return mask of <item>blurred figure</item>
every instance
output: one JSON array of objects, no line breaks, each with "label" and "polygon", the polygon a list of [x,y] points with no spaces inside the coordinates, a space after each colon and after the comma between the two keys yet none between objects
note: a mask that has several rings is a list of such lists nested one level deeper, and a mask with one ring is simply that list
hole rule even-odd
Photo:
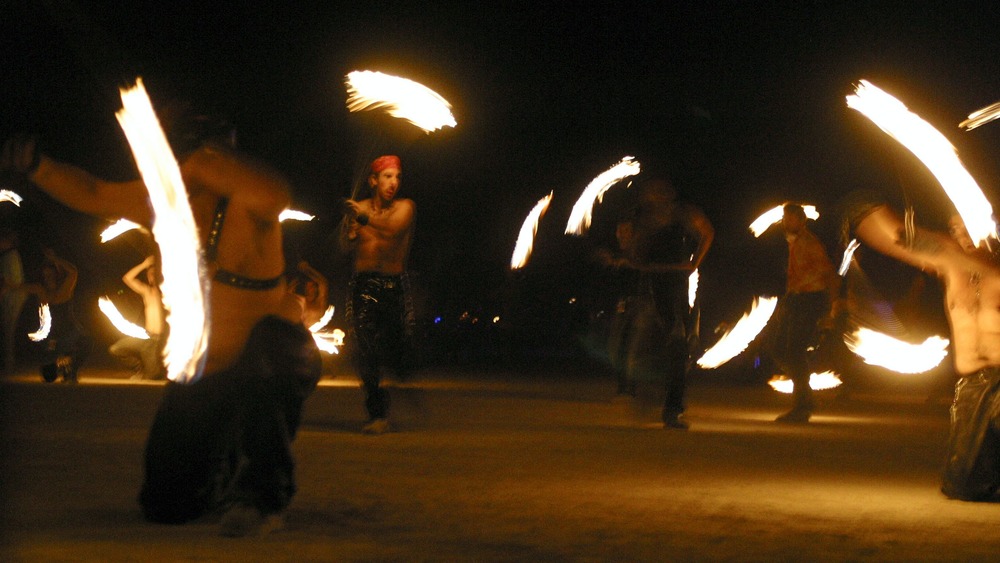
[{"label": "blurred figure", "polygon": [[372,161],[368,181],[372,196],[361,201],[347,200],[345,204],[345,227],[342,232],[341,245],[351,254],[353,276],[350,282],[346,313],[349,329],[347,343],[351,346],[356,367],[365,395],[365,405],[369,420],[362,430],[370,435],[388,432],[388,395],[381,385],[381,363],[393,363],[399,376],[410,368],[412,339],[415,323],[406,268],[414,231],[416,207],[412,199],[396,198],[401,182],[401,163],[398,157],[386,154]]},{"label": "blurred figure", "polygon": [[[162,357],[164,320],[165,315],[159,286],[160,280],[154,256],[149,256],[144,261],[130,269],[122,278],[123,283],[142,298],[144,307],[144,328],[149,338],[143,339],[130,336],[125,336],[111,345],[108,352],[135,369],[136,373],[132,376],[133,380],[147,379],[152,380],[165,379],[166,373]],[[139,279],[139,275],[145,271],[144,280]]]},{"label": "blurred figure", "polygon": [[610,324],[607,335],[607,350],[608,358],[616,380],[616,398],[635,398],[637,393],[638,370],[641,352],[640,340],[632,337],[637,331],[640,318],[637,314],[638,274],[636,267],[634,220],[630,217],[617,222],[615,229],[615,247],[611,249],[605,247],[599,248],[595,254],[596,261],[612,273],[605,286],[611,290],[610,305],[612,309]]},{"label": "blurred figure", "polygon": [[938,276],[943,281],[945,308],[951,330],[954,367],[959,376],[951,409],[951,429],[941,491],[950,498],[974,501],[991,500],[1000,486],[1000,354],[1000,273],[996,258],[985,246],[976,248],[962,222],[952,219],[951,236],[918,228],[910,239],[906,237],[903,223],[895,212],[882,202],[858,201],[852,203],[848,219],[859,238],[880,252]]},{"label": "blurred figure", "polygon": [[691,274],[700,266],[714,239],[714,228],[700,208],[688,203],[678,201],[675,187],[666,178],[652,178],[640,186],[639,204],[634,222],[634,264],[639,276],[633,319],[641,319],[642,323],[634,328],[629,338],[639,338],[639,343],[628,346],[643,346],[652,357],[650,364],[664,382],[666,395],[662,411],[664,428],[686,430],[689,424],[683,419],[687,375],[691,367],[693,351],[698,344],[700,317],[699,306],[689,304],[689,282]]},{"label": "blurred figure", "polygon": [[[161,117],[179,165],[200,237],[211,284],[208,303],[211,326],[202,377],[190,383],[167,382],[162,402],[151,427],[145,450],[145,474],[139,501],[147,520],[180,524],[219,510],[221,533],[229,537],[268,532],[283,525],[283,513],[296,491],[291,443],[297,431],[304,401],[316,386],[321,370],[320,354],[309,332],[301,325],[302,309],[286,288],[280,213],[290,205],[290,186],[280,174],[235,152],[229,142],[232,131],[220,121],[192,113],[188,107],[177,105],[178,111],[163,111]],[[33,142],[17,139],[5,143],[2,166],[21,174],[57,200],[74,209],[108,219],[125,218],[149,228],[153,219],[147,191],[141,180],[109,183],[79,168],[39,154]]]},{"label": "blurred figure", "polygon": [[318,271],[305,261],[299,261],[295,273],[289,280],[289,290],[298,300],[302,309],[302,325],[308,329],[321,320],[329,307],[328,290],[328,280]]},{"label": "blurred figure", "polygon": [[17,331],[18,323],[27,295],[21,287],[24,283],[24,274],[22,261],[18,246],[19,238],[18,233],[9,225],[0,225],[0,345],[2,345],[2,358],[0,358],[0,370],[6,376],[14,373],[17,363],[16,351],[18,338]]},{"label": "blurred figure", "polygon": [[79,367],[90,353],[90,342],[76,316],[74,297],[78,276],[77,268],[70,262],[57,256],[50,248],[43,251],[45,260],[41,269],[42,283],[27,283],[22,287],[26,293],[36,297],[40,305],[48,306],[51,317],[51,328],[46,338],[42,342],[44,352],[41,373],[43,380],[50,383],[61,377],[65,383],[77,383]]},{"label": "blurred figure", "polygon": [[794,384],[792,409],[776,418],[776,422],[805,423],[809,421],[815,407],[810,382],[811,371],[807,350],[818,342],[820,328],[831,328],[839,311],[840,280],[823,244],[806,226],[807,217],[801,204],[789,203],[784,206],[782,224],[788,246],[786,292],[779,302],[772,321],[771,353],[775,361]]}]

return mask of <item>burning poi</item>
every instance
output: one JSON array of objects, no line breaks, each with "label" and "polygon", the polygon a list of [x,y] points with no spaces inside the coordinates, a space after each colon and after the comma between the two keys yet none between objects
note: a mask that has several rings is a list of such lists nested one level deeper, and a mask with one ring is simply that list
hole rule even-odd
[{"label": "burning poi", "polygon": [[168,379],[179,382],[193,382],[199,378],[204,364],[208,340],[209,321],[207,307],[208,280],[201,263],[201,249],[197,231],[179,168],[156,116],[140,78],[133,88],[121,90],[123,108],[115,114],[127,137],[144,183],[148,191],[153,214],[152,234],[160,247],[163,280],[161,286],[162,299],[170,329],[164,350]]},{"label": "burning poi", "polygon": [[847,106],[860,112],[913,153],[929,170],[943,187],[965,224],[970,236],[977,247],[988,240],[997,238],[997,226],[993,218],[992,206],[976,182],[962,164],[954,147],[938,130],[909,110],[897,99],[863,79],[856,88],[856,94],[847,97]]},{"label": "burning poi", "polygon": [[457,124],[451,112],[451,105],[440,95],[423,85],[408,79],[372,71],[353,71],[347,75],[347,109],[352,112],[383,108],[392,116],[404,119],[426,132],[430,132],[445,127],[455,127]]},{"label": "burning poi", "polygon": [[564,234],[583,235],[591,225],[592,211],[595,201],[599,202],[603,200],[604,193],[618,183],[626,178],[639,174],[641,170],[641,164],[631,156],[626,156],[619,162],[592,180],[584,190],[573,207]]},{"label": "burning poi", "polygon": [[512,257],[511,262],[511,269],[518,269],[524,267],[527,263],[532,251],[535,237],[537,232],[539,222],[547,210],[553,196],[551,191],[548,195],[540,199],[525,219],[521,227]]}]

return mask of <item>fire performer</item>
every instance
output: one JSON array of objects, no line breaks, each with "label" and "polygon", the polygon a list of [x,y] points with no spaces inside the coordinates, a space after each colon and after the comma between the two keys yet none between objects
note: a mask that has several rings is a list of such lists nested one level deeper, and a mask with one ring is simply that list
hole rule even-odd
[{"label": "fire performer", "polygon": [[[199,119],[189,111],[166,123],[198,229],[211,282],[209,308],[212,321],[203,376],[192,383],[169,382],[147,439],[145,454],[145,478],[139,498],[145,517],[155,522],[181,523],[221,510],[221,534],[231,536],[265,533],[283,525],[282,514],[295,492],[294,465],[290,447],[300,421],[302,404],[318,383],[322,362],[313,339],[301,322],[302,310],[287,290],[279,213],[290,205],[290,186],[279,174],[236,153],[223,139],[230,129],[212,127],[220,121]],[[148,194],[141,180],[109,183],[81,169],[40,154],[33,142],[11,141],[5,145],[2,166],[15,169],[60,202],[79,211],[110,219],[125,218],[150,228],[153,220]]]},{"label": "fire performer", "polygon": [[642,184],[639,197],[640,201],[634,223],[635,267],[639,274],[638,293],[636,306],[647,311],[641,334],[634,334],[633,338],[649,338],[654,358],[652,364],[664,380],[667,393],[661,415],[665,428],[686,430],[689,426],[683,416],[687,374],[691,367],[693,351],[698,342],[700,316],[697,304],[689,304],[688,284],[690,275],[700,266],[714,239],[714,229],[704,212],[693,204],[678,201],[675,187],[665,178],[654,177]]},{"label": "fire performer", "polygon": [[349,327],[348,344],[353,346],[353,359],[364,389],[365,405],[370,420],[363,428],[364,433],[381,434],[389,430],[387,393],[381,386],[381,365],[384,359],[390,360],[400,376],[410,367],[414,315],[409,293],[409,281],[406,268],[414,231],[416,207],[412,199],[396,198],[401,182],[401,161],[397,156],[384,155],[371,162],[368,182],[372,196],[360,201],[349,199],[344,203],[345,219],[341,237],[342,248],[351,254],[353,267],[346,305],[346,316]]},{"label": "fire performer", "polygon": [[906,237],[904,223],[895,212],[883,203],[862,198],[852,201],[847,218],[859,238],[877,251],[938,276],[943,281],[945,311],[951,328],[955,370],[959,376],[951,409],[951,428],[941,490],[949,498],[976,501],[992,499],[1000,485],[1000,433],[997,429],[1000,417],[1000,271],[995,256],[985,248],[976,248],[961,221],[952,221],[952,236],[915,227],[912,237]]},{"label": "fire performer", "polygon": [[817,342],[819,328],[832,327],[834,318],[839,312],[840,280],[823,244],[806,225],[807,218],[802,205],[791,203],[783,205],[782,224],[788,246],[786,292],[779,302],[773,320],[773,330],[770,343],[771,353],[779,366],[792,381],[794,402],[793,408],[777,418],[776,422],[797,423],[808,422],[815,407],[810,384],[811,371],[808,360],[808,348]]},{"label": "fire performer", "polygon": [[[148,338],[144,339],[126,335],[110,346],[109,353],[122,360],[139,367],[131,379],[164,379],[166,375],[161,355],[163,341],[162,337],[165,314],[159,284],[158,270],[154,256],[149,256],[144,261],[133,267],[122,276],[123,283],[143,299],[144,327]],[[144,280],[138,278],[145,271]]]}]

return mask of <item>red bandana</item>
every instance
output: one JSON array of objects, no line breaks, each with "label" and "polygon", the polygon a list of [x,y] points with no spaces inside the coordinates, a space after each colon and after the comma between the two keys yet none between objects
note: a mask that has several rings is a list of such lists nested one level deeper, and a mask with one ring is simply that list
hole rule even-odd
[{"label": "red bandana", "polygon": [[375,175],[388,168],[396,168],[397,170],[401,170],[401,162],[399,157],[392,155],[385,155],[377,158],[371,163],[371,173]]}]

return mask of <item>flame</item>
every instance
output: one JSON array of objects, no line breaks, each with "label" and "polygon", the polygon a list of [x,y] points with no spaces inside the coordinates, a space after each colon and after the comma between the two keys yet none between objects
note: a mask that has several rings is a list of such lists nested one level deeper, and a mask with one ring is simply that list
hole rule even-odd
[{"label": "flame", "polygon": [[115,113],[132,149],[136,162],[148,191],[155,218],[152,229],[154,237],[161,248],[163,282],[160,287],[170,329],[164,352],[168,379],[179,382],[192,382],[200,377],[208,340],[207,294],[209,286],[200,260],[201,252],[197,231],[179,168],[156,117],[141,80],[137,79],[134,88],[121,90],[123,108]]},{"label": "flame", "polygon": [[844,336],[844,340],[849,349],[863,359],[866,364],[880,366],[899,373],[908,374],[923,373],[938,366],[948,353],[949,340],[936,336],[929,337],[922,344],[911,344],[867,328],[860,328],[852,334]]},{"label": "flame", "polygon": [[19,207],[23,199],[20,195],[13,191],[4,189],[0,191],[0,202],[10,202]]},{"label": "flame", "polygon": [[141,339],[149,339],[148,333],[141,327],[131,322],[124,318],[109,298],[105,296],[98,299],[99,308],[114,326],[122,333],[128,336]]},{"label": "flame", "polygon": [[511,264],[511,269],[518,269],[525,266],[532,252],[534,239],[537,232],[539,222],[546,212],[553,196],[551,191],[548,195],[540,199],[532,210],[525,219],[521,227],[512,257]]},{"label": "flame", "polygon": [[101,234],[101,242],[103,243],[113,239],[122,234],[131,230],[138,229],[145,230],[142,226],[126,219],[120,219],[104,230]]},{"label": "flame", "polygon": [[696,268],[688,278],[688,296],[689,308],[693,308],[696,302],[698,286],[700,277],[699,271]]},{"label": "flame", "polygon": [[602,201],[604,193],[614,185],[625,178],[639,174],[641,169],[640,163],[631,156],[626,156],[621,161],[593,179],[584,190],[572,210],[566,227],[565,234],[583,235],[589,227],[591,222],[592,209],[595,201]]},{"label": "flame", "polygon": [[[826,371],[819,373],[811,373],[809,381],[809,385],[812,390],[818,391],[830,389],[840,386],[842,382],[839,375],[831,371]],[[768,382],[772,389],[781,393],[790,394],[794,391],[794,382],[785,375],[775,375]]]},{"label": "flame", "polygon": [[323,329],[330,321],[334,313],[335,309],[334,305],[330,305],[326,310],[320,319],[315,323],[309,327],[309,331],[314,333],[319,331]]},{"label": "flame", "polygon": [[315,219],[315,216],[298,210],[286,209],[279,214],[279,222],[283,222],[287,220],[306,221],[311,221]]},{"label": "flame", "polygon": [[40,326],[38,330],[28,335],[31,340],[35,342],[39,342],[47,338],[51,330],[52,320],[51,313],[48,304],[40,304],[38,309],[39,321]]},{"label": "flame", "polygon": [[750,312],[744,315],[731,330],[727,333],[696,362],[701,368],[715,368],[721,366],[737,355],[744,351],[765,326],[774,312],[778,299],[774,297],[760,297],[755,299]]},{"label": "flame", "polygon": [[[749,228],[755,237],[759,237],[773,225],[781,221],[783,217],[783,204],[769,210],[762,214],[750,224]],[[811,205],[802,205],[803,209],[808,219],[816,220],[820,217],[815,206]]]},{"label": "flame", "polygon": [[313,332],[312,334],[318,348],[322,351],[331,354],[339,354],[339,347],[343,346],[343,341],[345,334],[341,329],[335,329],[328,332],[327,331]]},{"label": "flame", "polygon": [[855,252],[860,245],[857,239],[852,239],[845,249],[840,266],[837,273],[842,277],[846,275],[852,260]]},{"label": "flame", "polygon": [[430,132],[446,126],[455,127],[457,124],[451,112],[451,105],[442,97],[432,90],[412,80],[372,71],[353,71],[347,75],[347,107],[350,112],[360,111],[385,107],[391,116],[403,119],[425,131]]},{"label": "flame", "polygon": [[1000,102],[995,103],[969,114],[968,118],[960,123],[959,127],[967,130],[971,130],[990,122],[1000,117]]},{"label": "flame", "polygon": [[963,166],[955,149],[947,139],[931,125],[909,110],[897,99],[863,79],[856,88],[856,95],[847,96],[847,105],[863,114],[909,150],[923,162],[939,182],[955,206],[976,246],[990,238],[997,238],[997,226],[992,217],[992,207],[974,179]]}]

